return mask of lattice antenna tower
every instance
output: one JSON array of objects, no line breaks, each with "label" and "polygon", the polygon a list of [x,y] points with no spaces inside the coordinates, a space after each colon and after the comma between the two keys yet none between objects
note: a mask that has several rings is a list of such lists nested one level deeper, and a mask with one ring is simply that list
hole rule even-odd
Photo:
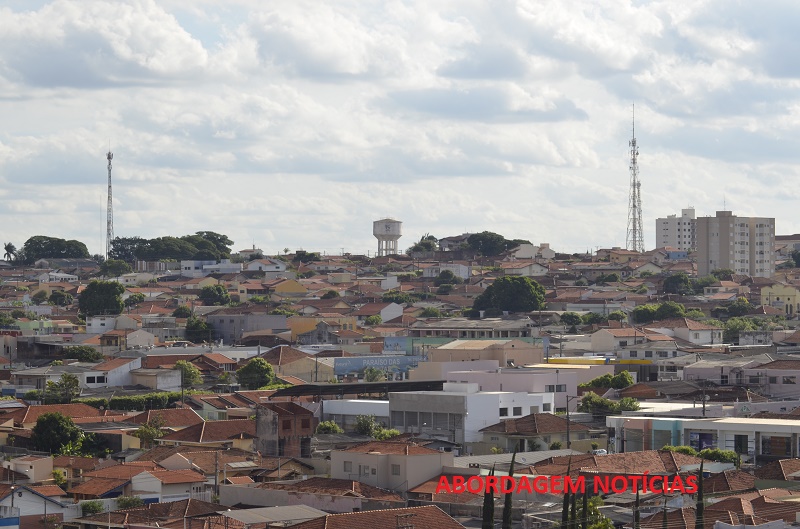
[{"label": "lattice antenna tower", "polygon": [[629,143],[630,151],[630,184],[626,248],[631,251],[644,252],[641,194],[641,183],[639,180],[638,157],[638,150],[637,141],[635,135],[635,105],[632,114],[632,138]]},{"label": "lattice antenna tower", "polygon": [[109,150],[107,153],[108,167],[108,187],[107,210],[107,222],[106,245],[106,251],[105,256],[108,260],[111,250],[111,243],[114,238],[113,221],[113,211],[112,188],[112,165],[113,153]]}]

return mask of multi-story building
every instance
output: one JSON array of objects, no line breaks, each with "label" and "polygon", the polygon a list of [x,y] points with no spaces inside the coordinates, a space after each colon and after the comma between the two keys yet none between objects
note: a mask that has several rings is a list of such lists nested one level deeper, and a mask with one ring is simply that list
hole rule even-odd
[{"label": "multi-story building", "polygon": [[717,211],[715,217],[701,217],[696,220],[698,276],[706,276],[716,269],[732,269],[735,273],[758,277],[770,277],[774,273],[775,263],[773,246],[775,241],[775,218],[738,217],[729,211]]},{"label": "multi-story building", "polygon": [[680,218],[674,214],[666,217],[656,219],[656,248],[663,248],[668,247],[680,250],[691,251],[696,248],[696,221],[694,208],[682,209]]}]

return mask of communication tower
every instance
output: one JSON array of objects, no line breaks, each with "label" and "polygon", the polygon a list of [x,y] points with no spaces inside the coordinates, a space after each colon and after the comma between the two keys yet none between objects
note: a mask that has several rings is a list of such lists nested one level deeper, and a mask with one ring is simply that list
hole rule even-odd
[{"label": "communication tower", "polygon": [[389,217],[374,221],[373,224],[373,234],[378,240],[378,249],[377,256],[379,257],[398,253],[398,241],[402,234],[402,222]]},{"label": "communication tower", "polygon": [[632,138],[629,143],[630,151],[630,184],[626,248],[640,253],[644,252],[642,213],[641,194],[641,183],[638,176],[638,150],[637,141],[635,135],[635,113],[632,119]]},{"label": "communication tower", "polygon": [[107,210],[107,222],[106,245],[106,251],[105,256],[107,260],[111,251],[111,244],[114,237],[113,224],[113,212],[112,189],[112,164],[113,154],[110,150],[107,152],[108,168],[108,187]]}]

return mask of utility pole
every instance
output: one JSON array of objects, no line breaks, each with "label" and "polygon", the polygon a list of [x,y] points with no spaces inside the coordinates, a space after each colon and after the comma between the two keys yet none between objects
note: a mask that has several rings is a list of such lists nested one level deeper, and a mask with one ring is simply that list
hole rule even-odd
[{"label": "utility pole", "polygon": [[634,251],[640,253],[644,252],[641,196],[641,183],[638,176],[639,172],[638,167],[638,150],[637,141],[635,135],[635,117],[632,120],[632,138],[629,143],[630,151],[630,184],[626,246],[628,250]]}]

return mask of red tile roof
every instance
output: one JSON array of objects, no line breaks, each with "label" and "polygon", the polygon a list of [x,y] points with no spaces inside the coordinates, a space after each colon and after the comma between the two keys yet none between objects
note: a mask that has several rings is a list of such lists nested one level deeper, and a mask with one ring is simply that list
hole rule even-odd
[{"label": "red tile roof", "polygon": [[82,495],[99,497],[114,490],[123,486],[131,480],[127,479],[116,479],[99,477],[90,479],[69,489],[69,494],[76,495]]},{"label": "red tile roof", "polygon": [[109,371],[115,369],[133,362],[136,358],[113,358],[115,359],[108,360],[97,365],[92,370],[99,371]]},{"label": "red tile roof", "polygon": [[566,418],[548,413],[535,413],[520,418],[504,420],[481,429],[482,432],[493,432],[509,434],[532,435],[560,433],[568,431],[568,422],[570,431],[589,431],[588,427],[582,424],[567,420]]},{"label": "red tile roof", "polygon": [[319,477],[311,477],[311,478],[290,484],[282,483],[268,482],[257,484],[258,488],[329,495],[338,496],[350,496],[378,500],[396,501],[400,502],[404,501],[401,496],[393,492],[368,485],[357,481]]},{"label": "red tile roof", "polygon": [[16,424],[19,425],[35,423],[41,415],[56,412],[71,418],[82,417],[95,417],[104,416],[103,412],[86,404],[80,403],[75,404],[35,405],[13,411],[2,415],[3,419],[12,418]]},{"label": "red tile roof", "polygon": [[256,434],[255,427],[255,420],[242,419],[240,420],[230,420],[208,421],[195,425],[187,427],[182,430],[170,433],[161,438],[161,441],[173,441],[203,443],[209,443],[229,440],[255,438]]},{"label": "red tile roof", "polygon": [[135,424],[145,424],[156,418],[160,418],[163,422],[163,427],[184,427],[202,423],[204,419],[193,410],[188,408],[175,408],[173,409],[150,410],[140,413],[127,420]]}]

